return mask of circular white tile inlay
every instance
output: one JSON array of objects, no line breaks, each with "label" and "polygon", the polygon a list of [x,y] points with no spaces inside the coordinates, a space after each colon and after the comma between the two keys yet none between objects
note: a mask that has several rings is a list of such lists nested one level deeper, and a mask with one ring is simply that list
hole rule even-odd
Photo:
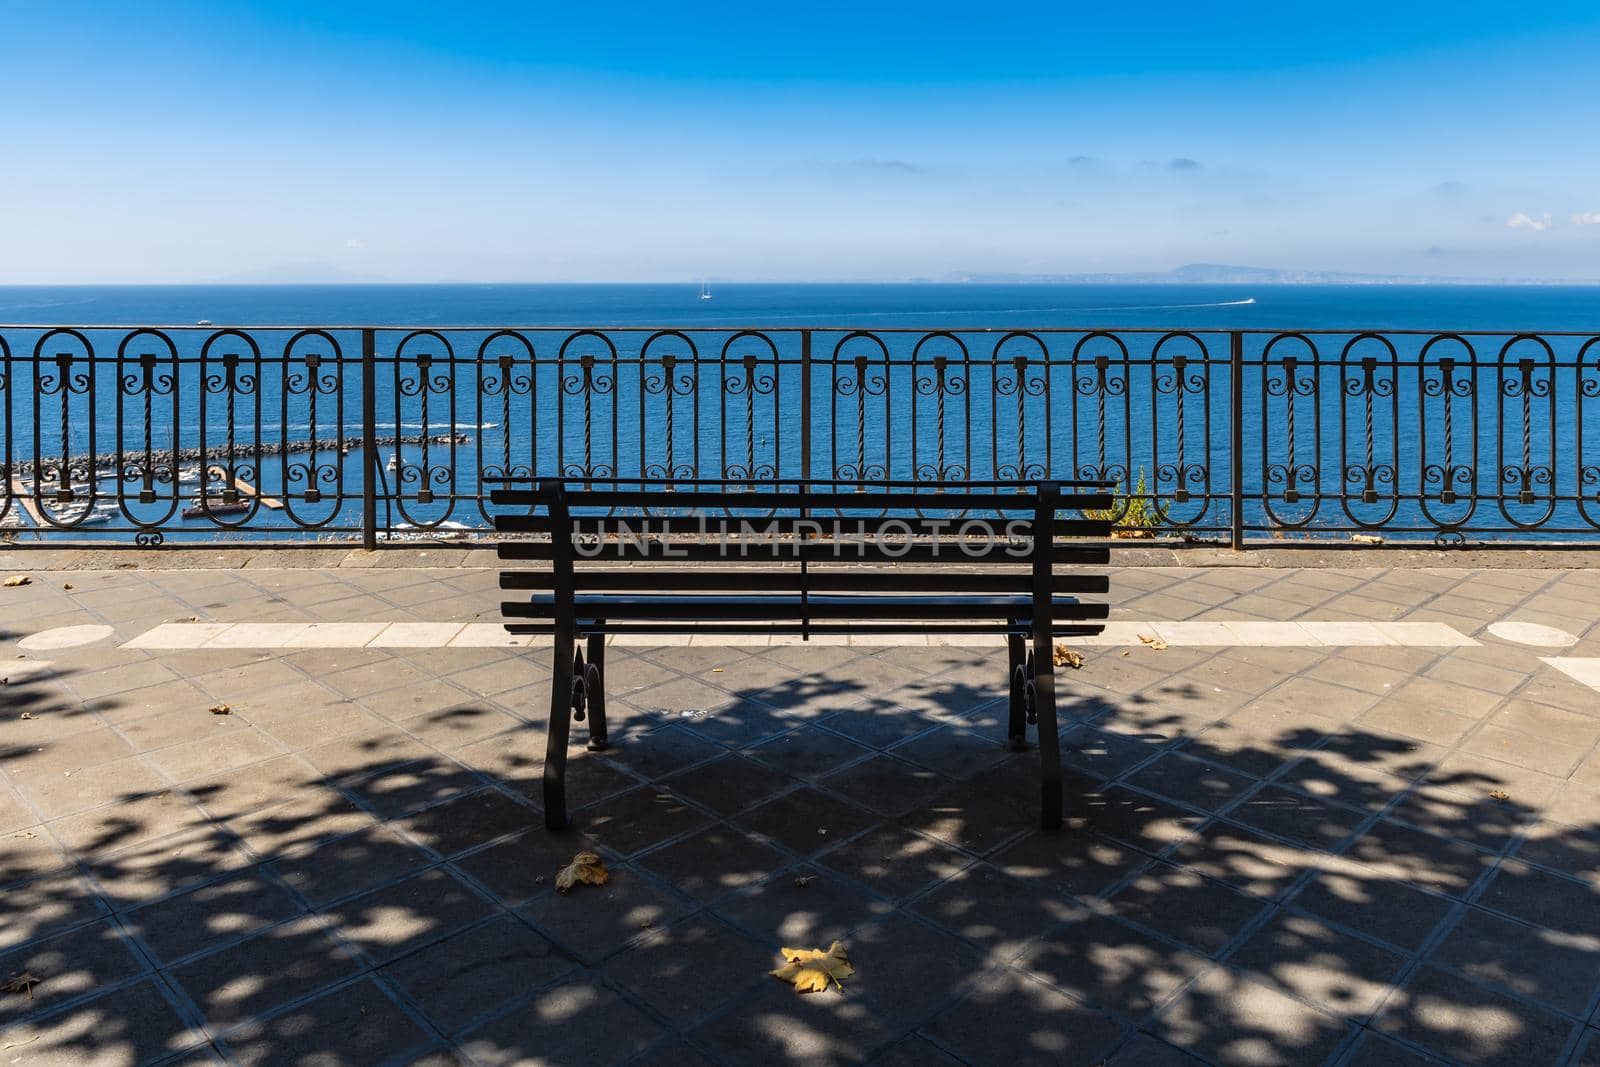
[{"label": "circular white tile inlay", "polygon": [[22,639],[17,642],[19,648],[31,651],[63,649],[92,643],[111,637],[115,629],[106,625],[78,625],[45,630]]},{"label": "circular white tile inlay", "polygon": [[1548,647],[1565,647],[1575,644],[1579,638],[1565,630],[1540,624],[1524,622],[1507,621],[1493,623],[1487,627],[1487,633],[1505,640],[1528,645]]}]

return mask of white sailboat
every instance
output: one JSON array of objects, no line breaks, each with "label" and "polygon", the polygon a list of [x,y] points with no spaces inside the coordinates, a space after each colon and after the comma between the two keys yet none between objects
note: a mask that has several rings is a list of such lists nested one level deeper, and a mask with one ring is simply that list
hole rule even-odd
[{"label": "white sailboat", "polygon": [[711,289],[708,282],[701,281],[698,298],[702,301],[708,301],[713,299]]}]

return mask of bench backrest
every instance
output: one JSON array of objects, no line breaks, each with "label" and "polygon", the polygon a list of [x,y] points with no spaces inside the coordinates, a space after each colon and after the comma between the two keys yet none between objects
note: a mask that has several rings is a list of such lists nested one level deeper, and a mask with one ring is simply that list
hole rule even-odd
[{"label": "bench backrest", "polygon": [[[929,592],[1023,592],[1037,590],[1041,570],[1053,592],[1104,592],[1104,577],[1053,572],[1056,565],[1099,566],[1109,562],[1110,520],[1085,514],[1108,511],[1113,503],[1109,484],[1098,482],[825,483],[539,482],[507,480],[491,491],[500,558],[510,561],[544,561],[549,568],[505,572],[502,588],[558,590],[571,581],[584,590],[711,590]],[[830,565],[896,564],[891,570]],[[646,561],[666,566],[642,568],[628,565]]]}]

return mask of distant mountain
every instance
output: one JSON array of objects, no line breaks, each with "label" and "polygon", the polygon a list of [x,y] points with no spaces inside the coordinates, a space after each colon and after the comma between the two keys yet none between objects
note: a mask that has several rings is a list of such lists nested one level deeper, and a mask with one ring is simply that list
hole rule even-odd
[{"label": "distant mountain", "polygon": [[1333,285],[1545,285],[1562,283],[1546,279],[1371,274],[1207,264],[1191,264],[1160,272],[1103,273],[1091,274],[1031,274],[988,272],[953,272],[940,279],[945,282],[983,284],[1232,284]]},{"label": "distant mountain", "polygon": [[231,274],[213,279],[212,284],[284,285],[363,284],[382,284],[393,280],[380,275],[366,275],[350,272],[325,261],[279,265]]}]

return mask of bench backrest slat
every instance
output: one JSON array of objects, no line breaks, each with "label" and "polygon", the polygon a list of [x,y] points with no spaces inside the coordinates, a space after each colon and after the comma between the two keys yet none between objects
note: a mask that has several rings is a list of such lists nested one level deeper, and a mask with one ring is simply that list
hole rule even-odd
[{"label": "bench backrest slat", "polygon": [[[731,567],[679,571],[660,568],[637,568],[622,570],[577,570],[574,583],[585,590],[599,592],[646,591],[673,589],[715,592],[746,591],[794,592],[803,588],[815,592],[913,593],[926,592],[1031,592],[1034,586],[1031,570],[1010,572],[959,573],[933,568],[859,568],[841,571],[813,569],[803,573],[796,567]],[[1101,574],[1055,573],[1052,582],[1053,592],[1068,594],[1106,594],[1109,590],[1109,579]],[[509,570],[500,573],[501,590],[552,591],[555,583],[551,570]]]}]

